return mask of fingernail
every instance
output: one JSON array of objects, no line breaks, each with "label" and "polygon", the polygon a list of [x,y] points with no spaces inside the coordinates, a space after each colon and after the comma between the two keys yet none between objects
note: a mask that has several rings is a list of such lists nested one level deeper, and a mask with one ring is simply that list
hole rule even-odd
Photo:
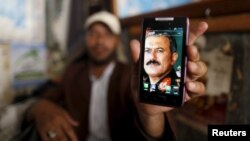
[{"label": "fingernail", "polygon": [[192,47],[193,54],[197,55],[198,52],[197,47],[193,46],[192,45],[193,49]]},{"label": "fingernail", "polygon": [[191,90],[195,89],[196,85],[195,83],[191,82],[189,82],[188,85],[188,89]]},{"label": "fingernail", "polygon": [[74,123],[75,126],[79,126],[79,123],[77,122]]}]

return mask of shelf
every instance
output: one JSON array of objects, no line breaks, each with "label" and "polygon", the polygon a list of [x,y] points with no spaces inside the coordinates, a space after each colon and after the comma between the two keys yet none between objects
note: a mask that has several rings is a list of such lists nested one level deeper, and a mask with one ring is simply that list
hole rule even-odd
[{"label": "shelf", "polygon": [[250,1],[242,0],[207,0],[205,1],[204,1],[193,3],[186,5],[174,8],[149,13],[136,16],[123,19],[121,19],[122,26],[127,27],[133,26],[136,25],[140,25],[141,21],[142,21],[143,17],[147,17],[168,16],[187,16],[191,18],[192,19],[196,18],[203,19],[209,17],[225,16],[226,15],[237,14],[250,12]]},{"label": "shelf", "polygon": [[[199,22],[204,21],[205,21],[208,23],[209,27],[206,33],[231,32],[250,32],[250,11],[249,13],[245,13],[234,15],[223,16],[217,17],[204,18],[190,19],[190,23],[191,29],[194,25],[195,27]],[[139,25],[129,26],[128,29],[129,35],[133,38],[139,37],[141,33],[141,26]]]}]

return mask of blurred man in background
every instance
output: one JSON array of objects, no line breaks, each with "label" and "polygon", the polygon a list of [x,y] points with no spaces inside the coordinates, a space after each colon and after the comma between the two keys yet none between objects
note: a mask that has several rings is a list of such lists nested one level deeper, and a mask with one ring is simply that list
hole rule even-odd
[{"label": "blurred man in background", "polygon": [[[121,31],[119,20],[112,14],[102,11],[90,16],[85,23],[86,35],[85,39],[87,58],[72,64],[67,68],[60,84],[56,87],[47,90],[39,101],[32,106],[28,112],[27,119],[35,122],[38,131],[43,141],[63,141],[67,140],[74,141],[81,140],[93,141],[126,140],[147,140],[151,139],[168,140],[175,140],[175,138],[169,124],[168,119],[165,113],[173,108],[150,105],[139,103],[136,95],[137,73],[131,69],[128,65],[118,62],[116,58],[116,52],[119,42],[119,35]],[[190,46],[188,49],[188,82],[186,82],[186,88],[190,95],[199,95],[204,93],[204,85],[196,80],[205,74],[206,70],[206,66],[199,59],[199,54],[196,48],[192,45],[196,39],[207,29],[207,23],[201,23],[198,27],[190,33]],[[134,63],[138,61],[140,50],[140,43],[134,39],[131,43],[131,53]],[[187,94],[186,100],[191,99]]]}]

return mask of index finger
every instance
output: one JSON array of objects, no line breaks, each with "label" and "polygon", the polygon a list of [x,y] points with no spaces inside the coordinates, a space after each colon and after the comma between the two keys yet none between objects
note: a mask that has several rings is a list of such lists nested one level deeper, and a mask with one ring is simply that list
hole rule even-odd
[{"label": "index finger", "polygon": [[205,22],[200,22],[198,25],[198,26],[191,28],[189,34],[189,45],[195,44],[194,43],[198,37],[200,37],[208,28],[208,24]]}]

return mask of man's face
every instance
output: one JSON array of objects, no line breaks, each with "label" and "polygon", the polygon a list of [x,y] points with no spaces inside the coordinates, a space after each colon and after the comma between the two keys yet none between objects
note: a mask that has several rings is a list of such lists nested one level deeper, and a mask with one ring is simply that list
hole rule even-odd
[{"label": "man's face", "polygon": [[170,43],[169,38],[168,38],[164,36],[148,36],[145,41],[144,64],[144,68],[147,74],[151,77],[160,77],[170,70],[174,64],[177,58],[177,53],[171,53],[170,47]]},{"label": "man's face", "polygon": [[116,49],[118,46],[119,41],[118,36],[112,33],[108,28],[108,27],[101,23],[94,23],[94,24],[90,26],[89,30],[87,31],[86,40],[86,45],[88,53],[89,54],[91,59],[96,63],[101,64],[106,63],[114,59],[116,53]]}]

